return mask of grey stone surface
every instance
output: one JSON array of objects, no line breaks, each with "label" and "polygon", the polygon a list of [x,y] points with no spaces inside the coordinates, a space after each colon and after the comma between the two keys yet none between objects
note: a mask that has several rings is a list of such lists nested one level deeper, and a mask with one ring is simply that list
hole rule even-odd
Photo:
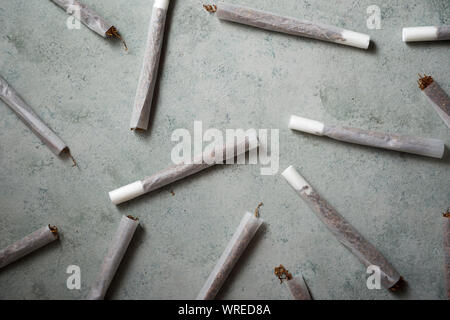
[{"label": "grey stone surface", "polygon": [[[67,15],[49,1],[0,0],[0,72],[69,146],[80,167],[72,169],[70,160],[57,159],[4,104],[0,103],[0,248],[7,245],[47,223],[58,225],[62,239],[0,270],[0,299],[78,299],[86,297],[123,213],[139,217],[140,224],[107,294],[107,299],[194,299],[223,251],[245,211],[253,210],[260,201],[265,202],[260,214],[266,222],[226,282],[217,298],[232,299],[290,299],[289,293],[273,274],[273,267],[283,263],[294,276],[300,269],[314,299],[445,299],[441,213],[449,204],[450,154],[440,160],[336,142],[326,138],[291,132],[287,127],[290,114],[300,114],[313,119],[391,133],[438,138],[450,146],[450,133],[416,85],[417,73],[431,74],[446,92],[450,92],[449,45],[443,42],[403,44],[400,31],[406,26],[449,24],[450,8],[448,0],[377,1],[382,11],[381,30],[366,29],[367,8],[373,1],[342,0],[337,4],[325,0],[229,1],[272,12],[315,21],[370,34],[375,45],[368,51],[221,22],[202,8],[202,0],[172,1],[169,11],[153,113],[148,135],[131,133],[128,126],[144,50],[153,1],[135,0],[84,1],[119,29],[130,49],[126,54],[120,43],[104,39],[87,29],[67,30]],[[324,198],[384,254],[409,284],[403,294],[365,288],[366,273],[357,259],[338,243],[280,175],[261,177],[258,165],[218,166],[118,207],[111,205],[106,192],[163,169],[170,163],[171,134],[177,127],[192,130],[194,120],[203,120],[203,128],[280,128],[280,171],[291,164],[297,167]],[[82,290],[67,290],[65,272],[68,265],[79,265],[82,273]]]}]

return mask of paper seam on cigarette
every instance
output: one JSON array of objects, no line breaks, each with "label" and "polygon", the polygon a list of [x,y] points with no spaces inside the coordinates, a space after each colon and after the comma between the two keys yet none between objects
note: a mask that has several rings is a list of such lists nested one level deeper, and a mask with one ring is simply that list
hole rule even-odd
[{"label": "paper seam on cigarette", "polygon": [[199,300],[210,300],[214,299],[240,257],[247,247],[263,222],[261,218],[256,217],[251,213],[247,212],[242,219],[238,227],[223,253],[199,293],[196,299]]},{"label": "paper seam on cigarette", "polygon": [[91,288],[87,300],[100,300],[104,299],[105,295],[125,254],[139,223],[138,219],[132,217],[122,216],[120,223],[106,255],[101,266],[100,271],[94,283]]},{"label": "paper seam on cigarette", "polygon": [[[69,14],[73,14],[76,9],[79,8],[80,17],[80,21],[90,29],[106,39],[108,37],[107,33],[113,26],[104,19],[89,7],[77,0],[50,0],[52,1],[61,8],[65,10]],[[78,17],[75,13],[73,17]]]},{"label": "paper seam on cigarette", "polygon": [[139,79],[130,122],[130,126],[132,130],[138,129],[143,130],[147,130],[148,127],[155,87],[158,76],[158,72],[161,53],[164,37],[164,33],[167,11],[168,10],[154,6],[152,12],[149,27],[146,47],[144,55],[143,64]]},{"label": "paper seam on cigarette", "polygon": [[7,81],[0,76],[0,97],[11,109],[47,146],[53,153],[59,156],[63,152],[69,152],[69,147],[54,133],[52,129],[45,124],[42,120],[34,111],[7,82]]},{"label": "paper seam on cigarette", "polygon": [[41,228],[19,240],[4,249],[0,251],[0,268],[4,267],[9,264],[21,258],[54,241],[58,239],[58,235],[51,231],[50,226],[45,226]]},{"label": "paper seam on cigarette", "polygon": [[400,279],[400,275],[377,249],[368,241],[349,223],[321,197],[311,186],[307,185],[300,190],[294,189],[297,193],[308,205],[315,214],[337,239],[341,243],[351,252],[367,267],[372,265],[380,267],[381,278],[381,282],[384,287],[388,289],[394,286]]},{"label": "paper seam on cigarette", "polygon": [[217,6],[216,16],[220,19],[248,25],[267,30],[316,39],[340,44],[352,46],[363,49],[368,49],[370,42],[370,36],[368,35],[332,26],[300,20],[293,18],[281,16],[242,6],[222,3]]},{"label": "paper seam on cigarette", "polygon": [[[258,140],[256,136],[247,138],[243,141],[232,144],[225,145],[222,150],[222,154],[216,154],[214,149],[211,153],[205,152],[195,158],[193,163],[186,164],[182,163],[177,165],[172,166],[140,181],[137,181],[124,187],[113,190],[109,194],[110,200],[116,205],[134,198],[141,195],[155,190],[174,182],[196,173],[207,168],[217,164],[222,163],[228,159],[228,155],[232,154],[233,156],[245,154],[248,151],[258,147]],[[199,161],[196,159],[200,157]]]}]

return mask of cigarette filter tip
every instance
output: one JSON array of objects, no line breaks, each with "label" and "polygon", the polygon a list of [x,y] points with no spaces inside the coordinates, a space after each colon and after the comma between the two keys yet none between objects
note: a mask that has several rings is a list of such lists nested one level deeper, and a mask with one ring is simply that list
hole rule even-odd
[{"label": "cigarette filter tip", "polygon": [[344,44],[362,49],[368,49],[368,48],[370,44],[370,36],[366,34],[356,32],[348,30],[344,30],[342,34],[342,38],[346,40],[340,43]]},{"label": "cigarette filter tip", "polygon": [[323,135],[324,131],[324,124],[320,122],[313,120],[293,115],[292,115],[290,119],[289,125],[288,127],[293,130],[301,131],[317,135]]},{"label": "cigarette filter tip", "polygon": [[137,181],[135,182],[130,184],[109,192],[109,196],[113,204],[117,205],[135,198],[145,193],[142,182],[141,181]]},{"label": "cigarette filter tip", "polygon": [[404,42],[428,41],[432,41],[437,39],[437,28],[432,26],[427,26],[425,27],[417,27],[403,28],[402,33],[402,38]]},{"label": "cigarette filter tip", "polygon": [[309,193],[312,190],[311,187],[307,181],[297,172],[295,168],[292,165],[282,172],[282,175],[292,187],[295,191],[300,191],[306,187],[309,189]]}]

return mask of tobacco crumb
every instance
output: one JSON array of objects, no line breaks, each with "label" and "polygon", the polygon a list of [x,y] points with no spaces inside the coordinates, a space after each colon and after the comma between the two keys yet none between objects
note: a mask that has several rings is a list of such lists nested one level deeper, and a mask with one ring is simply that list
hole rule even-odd
[{"label": "tobacco crumb", "polygon": [[421,90],[423,90],[427,88],[430,84],[434,82],[434,79],[430,76],[418,74],[420,78],[419,77],[418,83]]},{"label": "tobacco crumb", "polygon": [[279,264],[281,265],[279,267],[275,267],[274,272],[275,275],[277,276],[281,283],[285,280],[289,281],[290,280],[292,279],[292,274],[288,272],[283,265]]},{"label": "tobacco crumb", "polygon": [[132,220],[137,221],[140,219],[134,217],[130,215],[129,215],[126,217]]},{"label": "tobacco crumb", "polygon": [[52,232],[55,237],[58,237],[58,228],[56,226],[52,226],[49,224],[48,226],[51,232]]},{"label": "tobacco crumb", "polygon": [[261,201],[256,208],[254,212],[255,217],[259,217],[260,215],[260,207],[264,205],[263,204]]},{"label": "tobacco crumb", "polygon": [[174,196],[175,196],[175,194],[173,190],[170,190],[171,195]]},{"label": "tobacco crumb", "polygon": [[206,9],[205,10],[211,13],[215,13],[217,10],[217,6],[215,5],[204,5],[202,6]]},{"label": "tobacco crumb", "polygon": [[106,32],[106,36],[107,35],[111,37],[115,37],[121,40],[124,46],[126,51],[128,51],[128,47],[127,47],[126,43],[119,33],[117,29],[113,26]]},{"label": "tobacco crumb", "polygon": [[443,215],[442,213],[443,217],[448,218],[450,218],[450,206],[445,213],[444,211]]}]

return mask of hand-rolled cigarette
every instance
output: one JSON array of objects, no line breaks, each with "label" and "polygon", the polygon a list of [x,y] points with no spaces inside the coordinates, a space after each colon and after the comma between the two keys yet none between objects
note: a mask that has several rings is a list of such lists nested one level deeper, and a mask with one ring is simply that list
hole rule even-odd
[{"label": "hand-rolled cigarette", "polygon": [[40,118],[33,110],[8,83],[7,81],[0,76],[0,97],[17,115],[48,147],[52,152],[58,156],[63,153],[67,153],[71,157],[75,164],[76,164],[70,153],[69,147],[51,130]]},{"label": "hand-rolled cigarette", "polygon": [[402,35],[403,42],[433,41],[446,40],[450,40],[450,26],[444,26],[433,26],[415,27],[403,28]]},{"label": "hand-rolled cigarette", "polygon": [[370,42],[370,36],[368,35],[336,27],[288,17],[285,17],[262,11],[238,5],[222,3],[216,6],[204,5],[205,9],[210,12],[216,12],[217,17],[222,20],[225,20],[256,27],[267,30],[326,41],[355,47],[363,49],[368,49]]},{"label": "hand-rolled cigarette", "polygon": [[138,219],[131,216],[123,216],[121,220],[118,228],[109,248],[108,252],[103,261],[100,272],[94,284],[91,288],[90,292],[88,296],[88,300],[103,300],[105,295],[116,272],[126,251],[139,223]]},{"label": "hand-rolled cigarette", "polygon": [[263,220],[254,214],[247,212],[244,216],[233,236],[204,285],[200,291],[196,299],[199,300],[212,300],[214,299],[240,257],[247,247],[263,222]]},{"label": "hand-rolled cigarette", "polygon": [[0,268],[1,268],[13,262],[50,243],[58,239],[58,229],[54,226],[47,225],[43,227],[28,235],[22,239],[12,244],[6,248],[0,251]]},{"label": "hand-rolled cigarette", "polygon": [[303,200],[304,200],[316,215],[332,233],[337,239],[342,244],[351,252],[367,267],[372,265],[380,268],[381,284],[388,289],[395,290],[397,284],[401,278],[400,274],[396,271],[381,253],[369,242],[349,223],[324,200],[306,181],[295,169],[292,165],[281,174]]},{"label": "hand-rolled cigarette", "polygon": [[450,207],[443,215],[445,220],[444,223],[444,249],[445,269],[445,275],[446,287],[447,297],[450,301]]},{"label": "hand-rolled cigarette", "polygon": [[311,297],[309,291],[301,273],[297,277],[293,277],[291,273],[286,270],[283,265],[278,266],[280,267],[276,267],[274,272],[282,284],[286,280],[286,284],[294,300],[311,300]]},{"label": "hand-rolled cigarette", "polygon": [[431,76],[426,75],[422,76],[419,74],[420,79],[418,80],[419,86],[422,91],[428,98],[432,105],[434,109],[448,127],[450,128],[450,98],[447,94]]},{"label": "hand-rolled cigarette", "polygon": [[109,192],[109,197],[113,204],[117,205],[135,198],[144,194],[155,190],[181,179],[196,173],[207,168],[217,164],[222,163],[227,160],[246,153],[248,151],[257,148],[258,144],[258,140],[256,136],[254,137],[246,138],[244,141],[226,145],[221,152],[216,154],[215,150],[210,153],[206,152],[195,157],[194,161],[191,163],[182,163],[168,168],[149,177]]},{"label": "hand-rolled cigarette", "polygon": [[162,46],[164,37],[164,32],[167,12],[170,0],[155,0],[150,21],[146,49],[144,55],[144,60],[138,84],[130,124],[131,130],[147,130],[149,123],[150,114],[158,71]]},{"label": "hand-rolled cigarette", "polygon": [[125,42],[115,27],[109,23],[95,12],[84,4],[77,0],[50,0],[63,9],[69,14],[74,14],[74,17],[78,19],[85,25],[90,29],[105,38],[115,37],[121,40],[126,50],[128,50],[127,46]]},{"label": "hand-rolled cigarette", "polygon": [[437,158],[442,158],[445,150],[445,145],[443,141],[438,139],[415,137],[395,135],[371,131],[348,127],[330,126],[317,121],[292,115],[289,124],[289,129],[301,131],[320,136],[327,136],[336,140],[362,145],[415,154]]}]

